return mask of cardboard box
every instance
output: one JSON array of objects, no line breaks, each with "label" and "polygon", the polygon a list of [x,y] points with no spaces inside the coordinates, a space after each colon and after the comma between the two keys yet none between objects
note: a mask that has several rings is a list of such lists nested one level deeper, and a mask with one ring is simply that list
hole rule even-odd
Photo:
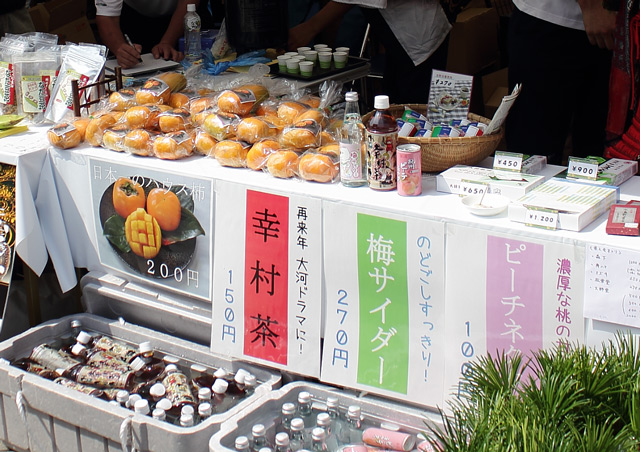
[{"label": "cardboard box", "polygon": [[79,43],[84,42],[96,43],[96,40],[86,15],[86,2],[83,0],[52,0],[44,3],[40,3],[33,7],[29,10],[32,20],[37,31],[40,31],[59,35],[60,43],[71,42]]},{"label": "cardboard box", "polygon": [[489,74],[482,77],[482,87],[484,110],[484,116],[488,118],[492,118],[500,104],[504,96],[509,94],[508,87],[508,69],[505,68]]},{"label": "cardboard box", "polygon": [[469,8],[464,10],[459,14],[450,34],[448,53],[447,71],[471,75],[475,74],[499,62],[498,32],[499,18],[495,8]]}]

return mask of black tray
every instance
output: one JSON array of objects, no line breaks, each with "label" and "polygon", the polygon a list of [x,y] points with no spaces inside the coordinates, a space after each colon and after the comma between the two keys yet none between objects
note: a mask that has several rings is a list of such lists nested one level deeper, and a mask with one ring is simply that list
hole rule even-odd
[{"label": "black tray", "polygon": [[332,59],[330,68],[323,69],[319,67],[319,63],[317,61],[311,76],[303,76],[300,74],[292,74],[285,71],[280,72],[278,63],[270,66],[270,73],[276,75],[293,79],[307,81],[311,81],[323,78],[329,76],[341,73],[363,66],[369,62],[369,60],[364,58],[349,56],[345,67],[341,68],[336,68]]}]

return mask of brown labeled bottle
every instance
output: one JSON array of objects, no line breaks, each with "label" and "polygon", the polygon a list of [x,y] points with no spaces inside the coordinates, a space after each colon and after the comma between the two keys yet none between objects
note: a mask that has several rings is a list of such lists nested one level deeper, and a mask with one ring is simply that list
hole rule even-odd
[{"label": "brown labeled bottle", "polygon": [[154,351],[150,342],[144,342],[139,345],[138,354],[129,362],[136,374],[136,378],[141,381],[154,381],[165,369],[165,365],[162,360],[154,356]]},{"label": "brown labeled bottle", "polygon": [[83,363],[68,354],[55,349],[45,344],[41,344],[33,349],[29,357],[30,360],[39,364],[49,369],[62,369],[65,371]]},{"label": "brown labeled bottle", "polygon": [[185,405],[190,405],[195,408],[196,401],[190,388],[189,380],[173,363],[166,366],[162,383],[166,389],[166,398],[170,400],[172,404],[171,414],[177,415]]},{"label": "brown labeled bottle", "polygon": [[394,190],[397,184],[396,161],[396,151],[398,131],[397,123],[389,110],[389,96],[380,95],[374,97],[374,113],[366,124],[367,176],[369,187],[376,190]]},{"label": "brown labeled bottle", "polygon": [[125,362],[129,363],[138,355],[138,351],[124,343],[110,338],[106,336],[101,336],[103,337],[95,338],[92,342],[93,348],[109,352]]},{"label": "brown labeled bottle", "polygon": [[134,373],[130,371],[126,372],[122,372],[114,369],[102,367],[96,367],[81,364],[66,370],[61,369],[57,371],[59,375],[75,381],[82,384],[93,386],[103,389],[130,389],[133,382]]},{"label": "brown labeled bottle", "polygon": [[101,350],[96,349],[90,350],[80,343],[76,343],[71,349],[71,354],[84,360],[85,364],[95,367],[101,367],[113,369],[122,372],[127,372],[131,370],[129,364],[123,361],[111,353]]},{"label": "brown labeled bottle", "polygon": [[22,358],[15,361],[11,364],[28,372],[36,374],[48,379],[53,380],[59,377],[55,372],[55,371],[48,368],[32,361],[26,358]]}]

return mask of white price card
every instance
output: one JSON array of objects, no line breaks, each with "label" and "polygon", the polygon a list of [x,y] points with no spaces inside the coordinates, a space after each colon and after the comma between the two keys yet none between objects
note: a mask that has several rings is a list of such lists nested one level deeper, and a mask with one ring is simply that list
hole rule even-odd
[{"label": "white price card", "polygon": [[521,172],[523,159],[523,154],[517,153],[513,153],[500,151],[496,151],[494,156],[493,169],[498,170],[513,172]]},{"label": "white price card", "polygon": [[551,230],[557,229],[558,223],[558,211],[550,209],[537,208],[533,207],[527,207],[525,223],[527,226],[531,226]]},{"label": "white price card", "polygon": [[567,175],[568,177],[573,178],[593,180],[597,180],[598,170],[598,162],[593,159],[587,159],[571,157],[569,159]]},{"label": "white price card", "polygon": [[490,188],[488,183],[469,180],[463,179],[461,181],[459,194],[462,196],[472,195],[485,194],[490,192]]}]

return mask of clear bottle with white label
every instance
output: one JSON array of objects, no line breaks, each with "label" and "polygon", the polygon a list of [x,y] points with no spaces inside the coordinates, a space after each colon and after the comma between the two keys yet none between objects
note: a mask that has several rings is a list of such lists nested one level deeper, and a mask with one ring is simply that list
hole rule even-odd
[{"label": "clear bottle with white label", "polygon": [[201,21],[200,16],[196,13],[196,4],[189,3],[187,6],[187,12],[184,17],[184,52],[186,61],[193,62],[201,58]]},{"label": "clear bottle with white label", "polygon": [[346,103],[343,124],[341,131],[339,144],[340,150],[340,176],[341,182],[344,186],[351,187],[362,186],[367,184],[366,170],[366,161],[365,154],[366,148],[364,136],[365,128],[362,121],[359,109],[357,92],[350,91],[346,93],[345,97]]}]

